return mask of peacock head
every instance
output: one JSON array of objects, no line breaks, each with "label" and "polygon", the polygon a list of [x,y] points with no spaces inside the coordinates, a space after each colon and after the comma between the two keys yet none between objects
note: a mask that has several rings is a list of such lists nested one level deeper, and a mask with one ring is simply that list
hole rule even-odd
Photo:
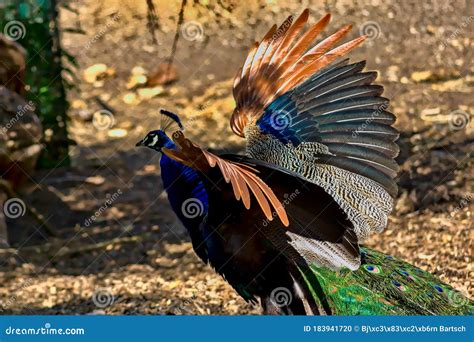
[{"label": "peacock head", "polygon": [[[167,130],[173,132],[177,130],[183,130],[184,128],[178,116],[175,114],[165,110],[161,110],[161,122],[160,129],[151,131],[140,141],[135,146],[145,146],[160,152],[163,147],[171,149],[175,146],[173,142],[170,138],[166,133]],[[170,127],[175,126],[173,129]]]},{"label": "peacock head", "polygon": [[168,137],[164,131],[160,130],[153,130],[148,133],[143,139],[136,144],[136,146],[143,146],[148,147],[155,150],[160,151],[162,147],[170,148],[174,145],[173,144],[172,140]]}]

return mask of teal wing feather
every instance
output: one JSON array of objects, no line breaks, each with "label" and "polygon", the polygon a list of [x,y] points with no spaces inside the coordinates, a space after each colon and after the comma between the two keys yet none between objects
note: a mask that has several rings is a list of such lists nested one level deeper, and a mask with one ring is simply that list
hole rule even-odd
[{"label": "teal wing feather", "polygon": [[355,271],[345,269],[334,271],[312,265],[310,269],[320,284],[308,284],[314,297],[319,304],[329,305],[332,314],[337,315],[474,315],[474,302],[460,293],[431,274],[408,263],[372,249],[361,247],[363,263],[359,269]]}]

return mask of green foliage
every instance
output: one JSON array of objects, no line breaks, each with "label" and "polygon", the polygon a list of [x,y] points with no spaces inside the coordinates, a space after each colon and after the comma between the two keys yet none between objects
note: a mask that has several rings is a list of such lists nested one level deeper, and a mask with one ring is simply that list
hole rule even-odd
[{"label": "green foliage", "polygon": [[[37,108],[36,112],[40,118],[44,128],[44,142],[45,148],[39,162],[41,168],[50,168],[69,164],[67,126],[67,116],[68,104],[65,92],[65,87],[71,87],[64,82],[62,75],[64,69],[62,65],[63,53],[60,47],[59,31],[57,25],[57,14],[55,0],[7,0],[0,7],[0,27],[6,36],[10,28],[10,35],[27,50],[26,79],[28,99],[34,102]],[[73,57],[68,54],[64,56],[72,62],[76,62]],[[12,23],[16,23],[15,27]]]}]

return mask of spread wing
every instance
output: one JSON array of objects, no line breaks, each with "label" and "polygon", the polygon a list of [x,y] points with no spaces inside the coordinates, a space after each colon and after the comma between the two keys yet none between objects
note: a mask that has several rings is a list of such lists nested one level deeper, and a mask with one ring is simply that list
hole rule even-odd
[{"label": "spread wing", "polygon": [[309,48],[315,39],[327,25],[330,19],[330,14],[326,15],[298,38],[309,17],[309,11],[307,8],[295,21],[291,15],[286,19],[280,27],[273,26],[264,37],[261,42],[256,42],[250,51],[242,67],[238,72],[234,81],[233,92],[236,103],[236,107],[231,119],[231,127],[236,134],[242,136],[245,126],[253,122],[261,116],[265,107],[278,97],[302,82],[317,71],[328,65],[338,57],[343,55],[361,43],[366,37],[360,37],[338,46],[334,47],[351,29],[351,25],[346,25],[339,30],[311,48]]},{"label": "spread wing", "polygon": [[[245,224],[254,224],[269,240],[276,248],[286,253],[291,246],[301,256],[287,255],[296,262],[299,257],[306,262],[334,268],[348,267],[355,270],[360,264],[358,241],[354,234],[353,226],[342,209],[329,194],[316,184],[307,181],[296,174],[284,168],[245,156],[231,155],[217,156],[202,149],[185,137],[181,131],[176,131],[172,137],[178,149],[161,149],[167,156],[183,164],[198,170],[208,184],[210,206],[214,206],[214,215],[208,218],[207,223],[214,227],[218,227],[225,221],[221,216],[236,211],[242,214],[241,218]],[[228,208],[230,190],[236,199],[241,200],[247,210],[238,208]],[[251,193],[256,198],[259,206],[250,208]],[[262,211],[269,222],[278,215],[279,219],[265,225],[262,220]],[[218,184],[221,179],[230,185],[224,186]],[[284,199],[284,205],[277,198]],[[317,202],[312,201],[316,196]]]},{"label": "spread wing", "polygon": [[183,164],[193,168],[204,174],[208,174],[210,169],[217,166],[222,174],[226,183],[231,183],[236,200],[241,200],[246,208],[250,208],[251,193],[253,194],[266,217],[270,222],[273,218],[274,211],[285,226],[289,226],[289,221],[285,209],[272,190],[257,174],[259,171],[247,165],[237,162],[230,161],[202,149],[185,137],[182,131],[175,131],[172,136],[175,143],[179,149],[174,150],[163,148],[162,151],[169,157]]},{"label": "spread wing", "polygon": [[[244,136],[247,128],[256,128],[259,132],[273,137],[285,144],[291,143],[295,147],[302,143],[315,143],[312,158],[315,168],[320,164],[334,166],[360,175],[378,183],[393,198],[398,191],[394,180],[399,168],[394,159],[400,150],[395,142],[399,134],[392,126],[396,118],[388,110],[389,99],[382,97],[383,86],[371,84],[377,77],[376,72],[362,72],[366,62],[349,63],[348,59],[340,61],[338,59],[363,42],[366,37],[360,37],[345,43],[337,45],[350,29],[350,25],[345,26],[313,46],[313,41],[327,25],[330,18],[329,13],[303,33],[303,28],[308,18],[308,9],[295,20],[290,17],[278,28],[272,27],[262,40],[254,45],[236,76],[233,89],[236,106],[231,119],[231,127],[237,135]],[[255,139],[246,144],[251,149]]]}]

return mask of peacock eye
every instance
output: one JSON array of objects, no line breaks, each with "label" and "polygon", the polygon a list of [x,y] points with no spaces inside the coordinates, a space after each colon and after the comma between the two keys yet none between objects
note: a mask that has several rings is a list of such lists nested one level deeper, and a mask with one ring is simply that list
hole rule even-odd
[{"label": "peacock eye", "polygon": [[159,141],[159,137],[155,134],[151,134],[153,135],[150,135],[150,146],[156,146]]}]

